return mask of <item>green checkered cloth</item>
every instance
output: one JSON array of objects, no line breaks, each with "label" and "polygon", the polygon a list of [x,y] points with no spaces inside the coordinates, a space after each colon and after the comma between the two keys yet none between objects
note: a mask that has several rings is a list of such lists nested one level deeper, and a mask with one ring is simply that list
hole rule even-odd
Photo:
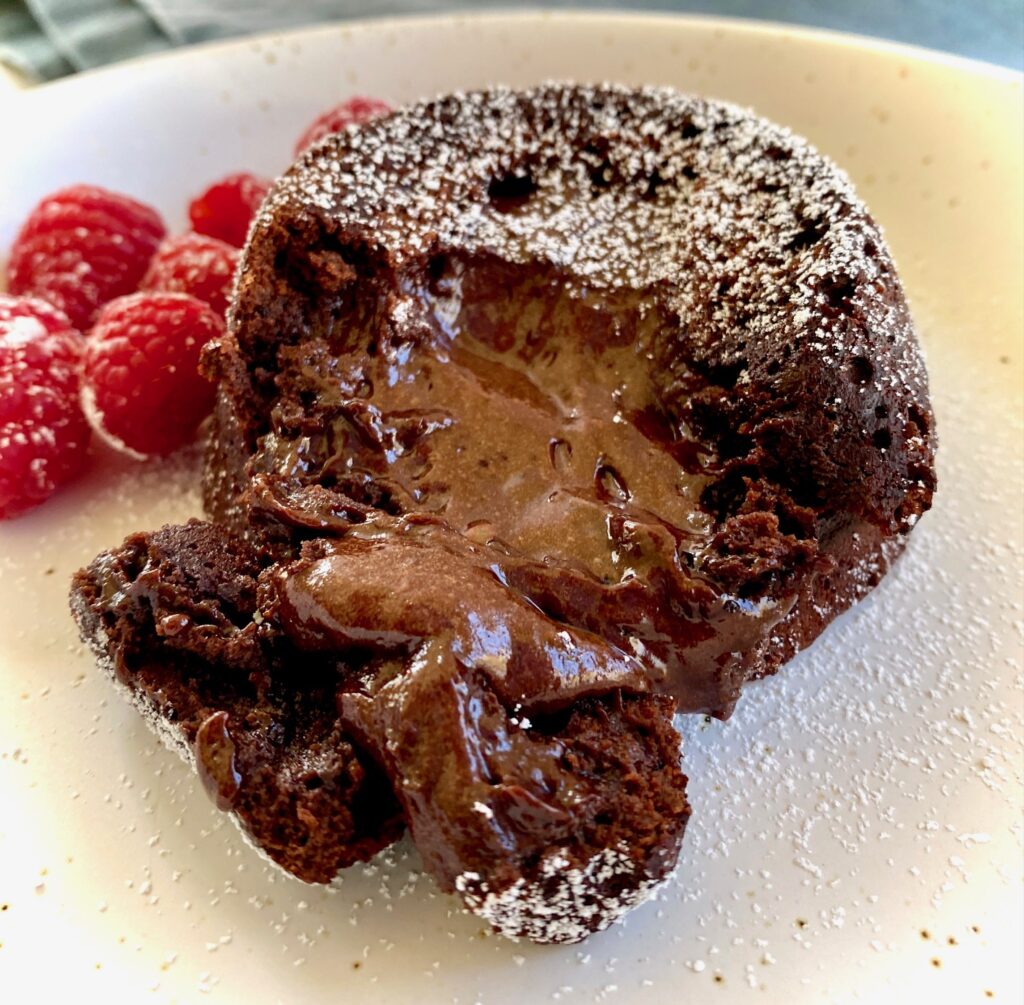
[{"label": "green checkered cloth", "polygon": [[0,59],[27,75],[48,79],[74,72],[72,65],[60,55],[25,6],[17,0],[0,0]]},{"label": "green checkered cloth", "polygon": [[157,24],[142,4],[126,0],[0,0],[0,58],[30,78],[46,80],[109,63],[125,58],[164,50],[183,41],[170,35],[163,26]]},{"label": "green checkered cloth", "polygon": [[[34,80],[47,80],[124,59],[200,41],[301,26],[352,17],[452,10],[512,8],[508,0],[262,0],[19,0],[0,0],[0,60]],[[632,8],[759,18],[849,31],[919,44],[1020,68],[1024,65],[1024,3],[1017,0],[872,0],[685,0],[546,0],[547,7]]]}]

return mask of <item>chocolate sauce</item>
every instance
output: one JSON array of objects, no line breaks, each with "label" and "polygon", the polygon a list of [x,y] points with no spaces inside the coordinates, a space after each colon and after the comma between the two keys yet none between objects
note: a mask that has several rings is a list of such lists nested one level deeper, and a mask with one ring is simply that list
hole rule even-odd
[{"label": "chocolate sauce", "polygon": [[242,777],[235,763],[235,747],[229,731],[229,717],[227,711],[219,711],[212,714],[202,722],[198,729],[194,745],[197,771],[203,784],[220,809],[225,810],[232,807],[242,785]]},{"label": "chocolate sauce", "polygon": [[[678,337],[677,322],[652,290],[592,289],[547,268],[514,266],[493,258],[437,257],[421,273],[405,276],[366,318],[365,327],[339,322],[280,352],[289,379],[273,430],[263,441],[250,502],[292,525],[326,527],[339,538],[331,553],[278,574],[282,625],[303,646],[362,650],[414,664],[418,648],[442,638],[461,666],[485,666],[503,700],[541,709],[614,688],[667,691],[687,710],[728,712],[746,675],[746,656],[769,626],[787,613],[785,602],[751,604],[724,595],[699,574],[699,559],[714,529],[714,518],[701,507],[701,492],[714,475],[714,451],[690,437],[686,423],[686,372],[677,362],[664,366],[665,346]],[[311,485],[334,490],[317,496]]]},{"label": "chocolate sauce", "polygon": [[327,555],[287,565],[273,575],[280,620],[303,650],[367,650],[379,657],[406,657],[413,663],[422,660],[422,648],[436,642],[462,666],[478,669],[490,678],[492,688],[507,705],[549,708],[564,706],[579,697],[620,688],[632,691],[647,691],[647,676],[640,662],[588,632],[552,621],[507,583],[501,564],[485,549],[464,544],[440,526],[425,525],[405,534],[386,532],[368,539],[355,533],[331,545]]}]

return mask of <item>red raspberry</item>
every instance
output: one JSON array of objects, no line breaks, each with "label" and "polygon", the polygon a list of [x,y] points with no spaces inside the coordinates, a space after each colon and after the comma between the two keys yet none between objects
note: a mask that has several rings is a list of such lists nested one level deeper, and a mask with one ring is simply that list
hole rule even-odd
[{"label": "red raspberry", "polygon": [[248,173],[238,173],[226,177],[209,188],[189,204],[189,215],[192,227],[195,232],[217,238],[235,247],[241,248],[245,242],[250,222],[271,187],[271,182]]},{"label": "red raspberry", "polygon": [[72,327],[67,317],[45,301],[0,294],[0,519],[14,517],[45,500],[63,483],[79,471],[85,459],[90,433],[79,404],[77,370],[83,339]]},{"label": "red raspberry", "polygon": [[213,403],[213,388],[196,371],[201,349],[206,342],[223,334],[223,322],[209,305],[183,293],[137,293],[111,302],[102,311],[85,345],[82,373],[82,402],[92,426],[112,445],[135,455],[167,454],[190,441]]},{"label": "red raspberry", "polygon": [[8,264],[9,286],[11,293],[39,296],[61,309],[80,332],[88,329],[102,304],[136,289],[165,231],[162,220],[154,210],[125,196],[95,186],[76,185],[51,194],[34,208],[15,239]]},{"label": "red raspberry", "polygon": [[376,117],[390,113],[392,109],[389,104],[379,99],[362,96],[356,96],[325,112],[314,121],[303,134],[296,145],[294,153],[296,159],[309,147],[331,134],[339,131],[353,124],[362,124]]},{"label": "red raspberry", "polygon": [[141,284],[141,290],[186,293],[209,304],[221,317],[225,316],[231,293],[234,274],[239,256],[238,249],[219,239],[196,233],[188,233],[165,241],[152,260],[148,271]]}]

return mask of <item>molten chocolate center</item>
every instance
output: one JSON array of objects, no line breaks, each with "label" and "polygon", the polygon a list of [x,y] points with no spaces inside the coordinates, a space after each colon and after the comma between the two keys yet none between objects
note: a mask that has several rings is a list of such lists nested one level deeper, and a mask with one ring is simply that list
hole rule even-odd
[{"label": "molten chocolate center", "polygon": [[[507,701],[544,706],[617,687],[667,689],[685,709],[727,711],[745,677],[745,653],[784,610],[772,602],[756,604],[723,595],[698,572],[715,521],[700,505],[701,492],[715,474],[713,452],[689,436],[685,416],[693,378],[678,361],[679,325],[655,290],[588,288],[577,278],[544,266],[512,264],[494,256],[446,256],[388,283],[365,279],[356,286],[356,303],[279,353],[280,399],[256,471],[326,488],[373,509],[365,522],[342,524],[331,557],[287,569],[279,586],[286,629],[305,645],[347,648],[402,638],[411,660],[415,647],[441,635],[466,658],[474,623],[512,642],[483,660],[492,669],[510,654],[531,672],[510,673],[498,689]],[[574,647],[592,647],[596,669],[581,676],[566,660],[536,658],[560,629]],[[308,496],[277,505],[278,515],[315,528],[321,503]]]},{"label": "molten chocolate center", "polygon": [[703,535],[710,523],[697,502],[706,478],[685,471],[669,448],[681,439],[678,421],[662,413],[650,371],[655,341],[670,323],[652,299],[635,292],[599,293],[566,285],[558,276],[491,263],[468,268],[455,261],[420,295],[440,335],[433,355],[396,364],[389,361],[386,386],[375,391],[384,408],[402,414],[426,391],[443,406],[446,422],[432,433],[422,453],[395,459],[391,474],[410,492],[420,491],[419,507],[437,513],[472,540],[552,563],[585,570],[609,584],[633,577],[638,571],[628,548],[628,522],[663,524],[682,542]]},{"label": "molten chocolate center", "polygon": [[699,446],[686,439],[682,420],[666,411],[651,371],[672,322],[653,297],[632,291],[590,291],[544,269],[512,266],[492,258],[470,263],[445,258],[420,283],[406,282],[383,308],[389,320],[384,338],[365,337],[351,350],[353,331],[345,330],[338,350],[347,373],[340,382],[333,367],[325,375],[322,358],[302,361],[305,389],[332,418],[326,434],[293,443],[294,463],[306,470],[318,463],[321,484],[331,483],[350,495],[395,511],[433,513],[472,541],[543,562],[588,572],[606,584],[635,578],[645,558],[634,548],[636,526],[663,527],[683,550],[697,547],[712,523],[698,501],[707,479],[697,462]]}]

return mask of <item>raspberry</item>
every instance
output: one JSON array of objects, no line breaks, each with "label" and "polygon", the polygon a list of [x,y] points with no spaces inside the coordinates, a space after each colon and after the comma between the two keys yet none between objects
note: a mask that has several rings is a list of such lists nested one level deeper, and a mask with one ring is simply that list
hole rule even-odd
[{"label": "raspberry", "polygon": [[272,182],[247,173],[238,173],[226,177],[209,188],[189,204],[189,215],[192,227],[195,232],[217,238],[235,247],[241,248],[245,242],[250,222],[270,188]]},{"label": "raspberry", "polygon": [[206,342],[223,334],[223,322],[210,306],[184,293],[137,293],[111,302],[102,311],[85,345],[82,373],[82,401],[92,426],[112,445],[135,455],[165,455],[190,441],[213,403],[213,388],[197,372],[200,351]]},{"label": "raspberry", "polygon": [[14,517],[40,503],[80,470],[85,459],[90,433],[79,404],[77,369],[83,340],[65,315],[43,300],[0,295],[0,519]]},{"label": "raspberry", "polygon": [[209,304],[221,317],[225,315],[232,290],[233,278],[239,255],[238,249],[219,239],[196,233],[188,233],[164,242],[152,260],[148,271],[141,284],[141,290],[186,293]]},{"label": "raspberry", "polygon": [[314,121],[303,134],[296,145],[294,153],[296,159],[309,147],[333,133],[340,131],[352,124],[362,124],[373,118],[390,113],[391,105],[379,99],[362,96],[356,96],[325,112]]},{"label": "raspberry", "polygon": [[156,211],[123,195],[94,186],[78,185],[57,191],[43,199],[31,213],[15,239],[8,264],[9,286],[11,293],[39,296],[59,308],[81,332],[87,329],[104,303],[135,290],[166,230]]}]

